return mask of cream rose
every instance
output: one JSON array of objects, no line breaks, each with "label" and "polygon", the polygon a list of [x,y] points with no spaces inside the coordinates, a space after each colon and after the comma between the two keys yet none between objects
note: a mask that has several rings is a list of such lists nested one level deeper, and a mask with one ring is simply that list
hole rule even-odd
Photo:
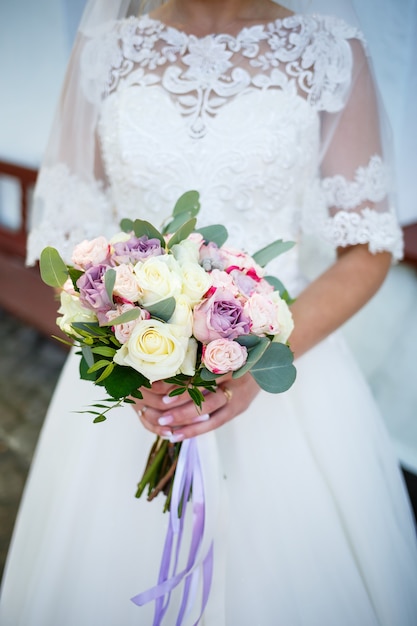
[{"label": "cream rose", "polygon": [[207,369],[216,374],[225,374],[229,372],[238,370],[247,360],[247,349],[235,341],[226,339],[216,339],[203,347],[202,362]]},{"label": "cream rose", "polygon": [[286,343],[292,332],[294,328],[294,324],[291,312],[286,302],[279,296],[278,292],[274,292],[271,296],[278,302],[278,315],[279,331],[272,340],[281,343]]},{"label": "cream rose", "polygon": [[109,253],[109,245],[105,237],[100,236],[92,240],[85,240],[75,247],[72,254],[72,263],[77,267],[85,269],[94,265],[98,265],[106,259]]},{"label": "cream rose", "polygon": [[181,292],[182,286],[182,276],[180,266],[174,257],[169,254],[160,256],[151,257],[142,262],[137,263],[134,269],[141,291],[140,303],[144,306],[154,304],[169,297],[174,296]]},{"label": "cream rose", "polygon": [[199,260],[199,253],[200,243],[191,239],[187,238],[179,243],[172,247],[172,252],[177,261],[181,264],[185,262],[190,262],[198,264]]},{"label": "cream rose", "polygon": [[195,373],[195,368],[197,356],[198,343],[193,337],[189,337],[188,344],[186,354],[183,362],[180,369],[181,373],[188,376],[193,376]]},{"label": "cream rose", "polygon": [[175,310],[169,321],[170,324],[176,325],[178,329],[178,333],[186,337],[191,337],[193,330],[193,313],[189,298],[187,296],[180,294],[176,299],[176,305]]},{"label": "cream rose", "polygon": [[201,266],[193,262],[184,262],[181,267],[183,283],[182,291],[189,299],[192,306],[200,302],[204,294],[207,292],[211,285],[211,281],[210,274],[205,271]]},{"label": "cream rose", "polygon": [[188,339],[177,335],[175,325],[167,324],[153,319],[138,322],[132,332],[128,340],[115,354],[114,360],[118,365],[130,366],[145,376],[151,382],[164,379],[173,376],[179,372],[185,359],[188,347]]},{"label": "cream rose", "polygon": [[114,294],[131,302],[137,302],[141,294],[138,279],[132,267],[128,265],[120,265],[114,268],[116,275],[115,285],[113,290]]},{"label": "cream rose", "polygon": [[57,318],[56,322],[60,329],[66,334],[78,335],[71,326],[72,323],[79,322],[93,322],[97,321],[94,313],[90,310],[82,306],[78,295],[72,295],[63,290],[60,295],[61,305],[57,312],[63,316]]}]

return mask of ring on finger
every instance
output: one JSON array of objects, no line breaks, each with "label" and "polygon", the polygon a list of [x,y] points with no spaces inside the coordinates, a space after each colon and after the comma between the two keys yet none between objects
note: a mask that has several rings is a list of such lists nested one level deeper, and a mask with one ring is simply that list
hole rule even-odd
[{"label": "ring on finger", "polygon": [[147,410],[147,408],[146,406],[142,406],[141,408],[137,410],[137,413],[139,417],[145,416],[144,415]]},{"label": "ring on finger", "polygon": [[233,396],[233,391],[227,387],[222,387],[222,390],[226,399],[226,403],[230,402]]}]

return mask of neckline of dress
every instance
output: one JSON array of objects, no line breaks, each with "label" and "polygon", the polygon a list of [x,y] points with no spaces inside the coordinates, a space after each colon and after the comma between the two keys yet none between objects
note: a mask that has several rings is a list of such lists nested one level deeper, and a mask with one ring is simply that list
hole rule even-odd
[{"label": "neckline of dress", "polygon": [[188,39],[192,38],[199,41],[209,38],[216,38],[227,37],[236,42],[242,35],[245,30],[262,27],[262,33],[269,29],[271,31],[278,26],[281,26],[285,20],[296,18],[300,21],[306,17],[306,14],[298,13],[293,13],[293,14],[283,18],[279,18],[266,22],[262,22],[248,26],[244,26],[235,34],[224,32],[210,33],[206,35],[196,35],[193,33],[188,33],[185,31],[165,23],[157,18],[153,18],[148,14],[143,14],[135,19],[140,20],[145,18],[155,24],[160,26],[165,30],[169,30]]}]

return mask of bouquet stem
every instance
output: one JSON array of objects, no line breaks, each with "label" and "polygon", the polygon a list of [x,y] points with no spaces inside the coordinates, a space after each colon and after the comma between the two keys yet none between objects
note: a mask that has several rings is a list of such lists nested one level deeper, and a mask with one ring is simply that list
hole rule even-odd
[{"label": "bouquet stem", "polygon": [[157,437],[151,449],[142,478],[138,484],[136,495],[138,499],[148,486],[148,493],[147,500],[152,501],[162,490],[167,496],[167,502],[164,510],[169,510],[171,488],[177,464],[178,457],[181,445],[180,443],[172,444],[167,440]]}]

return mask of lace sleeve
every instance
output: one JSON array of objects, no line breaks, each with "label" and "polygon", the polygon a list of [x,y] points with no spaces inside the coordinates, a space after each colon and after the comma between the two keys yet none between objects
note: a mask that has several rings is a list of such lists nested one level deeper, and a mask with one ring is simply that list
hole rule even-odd
[{"label": "lace sleeve", "polygon": [[389,250],[396,261],[402,257],[402,233],[397,221],[390,194],[391,186],[391,177],[383,156],[377,100],[370,71],[363,47],[358,40],[352,40],[353,68],[352,85],[348,99],[342,111],[338,115],[322,112],[322,124],[323,158],[321,166],[322,175],[320,193],[327,214],[320,223],[321,234],[335,247],[343,247],[359,244],[368,244],[369,250],[373,253]]},{"label": "lace sleeve", "polygon": [[82,180],[76,175],[71,173],[65,164],[59,164],[52,167],[45,167],[41,170],[36,189],[36,204],[35,211],[36,219],[28,238],[27,257],[27,265],[33,265],[39,257],[42,250],[45,246],[52,246],[57,248],[64,260],[69,263],[74,246],[84,240],[114,231],[114,221],[112,217],[111,204],[108,196],[99,180],[88,183]]}]

